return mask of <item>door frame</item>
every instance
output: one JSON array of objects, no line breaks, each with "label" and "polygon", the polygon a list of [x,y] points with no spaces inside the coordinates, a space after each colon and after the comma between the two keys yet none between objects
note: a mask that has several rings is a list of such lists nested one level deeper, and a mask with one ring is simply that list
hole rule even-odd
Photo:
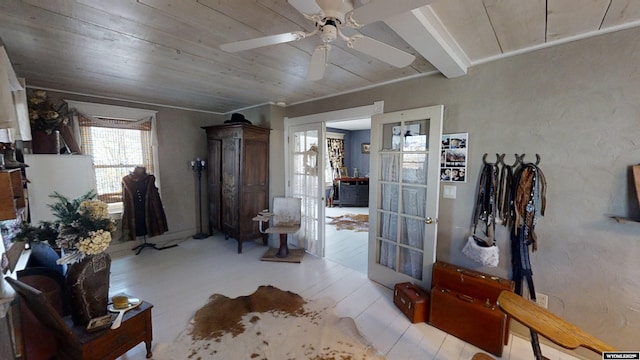
[{"label": "door frame", "polygon": [[[285,159],[285,193],[288,197],[290,193],[291,171],[290,166],[290,147],[289,140],[292,134],[291,129],[293,126],[322,123],[323,133],[323,140],[326,141],[326,124],[332,121],[345,121],[363,118],[364,117],[372,117],[375,115],[382,114],[384,110],[384,101],[377,101],[370,105],[326,112],[295,117],[284,117],[284,131],[285,137],[284,141]],[[324,231],[320,231],[321,238],[316,240],[323,251],[321,251],[323,258],[325,246]],[[324,227],[325,219],[321,218],[317,223],[318,228]],[[325,162],[323,156],[322,162]]]},{"label": "door frame", "polygon": [[[382,114],[372,118],[371,141],[371,172],[369,198],[369,243],[368,278],[390,288],[396,283],[405,282],[413,282],[428,290],[431,286],[431,275],[432,265],[436,259],[438,212],[439,208],[440,186],[440,179],[439,174],[442,124],[444,116],[444,105],[439,105]],[[428,155],[427,191],[426,196],[425,221],[425,236],[423,246],[423,260],[422,281],[407,275],[397,272],[377,263],[379,252],[377,241],[378,229],[378,221],[377,217],[379,198],[381,194],[378,190],[380,175],[378,153],[381,148],[382,132],[382,124],[386,123],[403,122],[428,119],[430,123]],[[427,221],[428,217],[432,219],[431,225]]]}]

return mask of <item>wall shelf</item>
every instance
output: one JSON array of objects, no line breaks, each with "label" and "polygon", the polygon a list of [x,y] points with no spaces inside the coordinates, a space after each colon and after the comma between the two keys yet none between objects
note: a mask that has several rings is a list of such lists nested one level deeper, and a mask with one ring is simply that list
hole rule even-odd
[{"label": "wall shelf", "polygon": [[610,215],[608,215],[610,218],[614,220],[618,223],[636,223],[640,224],[640,219],[637,219],[620,216]]}]

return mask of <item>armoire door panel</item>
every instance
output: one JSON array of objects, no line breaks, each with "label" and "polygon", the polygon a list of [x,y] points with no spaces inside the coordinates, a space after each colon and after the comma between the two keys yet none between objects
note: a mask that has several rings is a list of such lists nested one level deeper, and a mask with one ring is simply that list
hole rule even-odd
[{"label": "armoire door panel", "polygon": [[231,229],[236,229],[238,224],[239,213],[234,210],[239,208],[238,199],[238,194],[239,176],[238,172],[240,160],[240,139],[232,138],[226,138],[222,140],[222,193],[222,204],[221,208],[222,212],[223,225]]},{"label": "armoire door panel", "polygon": [[208,140],[208,150],[209,162],[207,170],[209,207],[209,230],[211,233],[213,229],[221,230],[221,210],[220,206],[221,200],[221,170],[222,142],[218,139],[213,140]]},{"label": "armoire door panel", "polygon": [[268,181],[268,163],[262,154],[268,151],[268,143],[263,141],[245,140],[245,144],[244,148],[245,154],[244,159],[245,163],[243,169],[243,186],[264,186]]}]

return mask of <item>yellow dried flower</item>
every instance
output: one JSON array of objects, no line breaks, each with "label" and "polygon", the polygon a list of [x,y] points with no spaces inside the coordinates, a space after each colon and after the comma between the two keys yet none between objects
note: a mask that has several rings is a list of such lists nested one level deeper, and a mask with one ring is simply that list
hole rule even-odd
[{"label": "yellow dried flower", "polygon": [[109,217],[108,210],[108,206],[105,202],[98,200],[84,200],[79,206],[78,211],[81,215],[86,216],[92,219],[101,219]]},{"label": "yellow dried flower", "polygon": [[111,241],[111,233],[104,230],[99,230],[90,232],[89,233],[89,237],[83,239],[79,241],[77,245],[77,249],[81,252],[87,255],[95,255],[105,251],[108,247]]}]

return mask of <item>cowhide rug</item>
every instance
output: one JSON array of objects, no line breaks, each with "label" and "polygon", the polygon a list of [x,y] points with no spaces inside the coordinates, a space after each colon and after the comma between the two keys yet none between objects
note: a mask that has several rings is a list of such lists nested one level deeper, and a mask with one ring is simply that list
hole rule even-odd
[{"label": "cowhide rug", "polygon": [[368,214],[347,214],[339,216],[328,216],[326,217],[332,220],[326,224],[335,225],[337,230],[351,230],[361,232],[368,232]]},{"label": "cowhide rug", "polygon": [[311,359],[315,360],[336,359],[384,359],[360,334],[353,319],[337,317],[333,312],[334,301],[329,298],[314,300],[305,300],[297,294],[281,290],[272,286],[260,286],[256,292],[248,296],[242,296],[232,299],[216,293],[210,297],[208,303],[198,310],[184,332],[171,344],[159,344],[154,350],[154,359],[269,359],[273,360],[288,359]]}]

